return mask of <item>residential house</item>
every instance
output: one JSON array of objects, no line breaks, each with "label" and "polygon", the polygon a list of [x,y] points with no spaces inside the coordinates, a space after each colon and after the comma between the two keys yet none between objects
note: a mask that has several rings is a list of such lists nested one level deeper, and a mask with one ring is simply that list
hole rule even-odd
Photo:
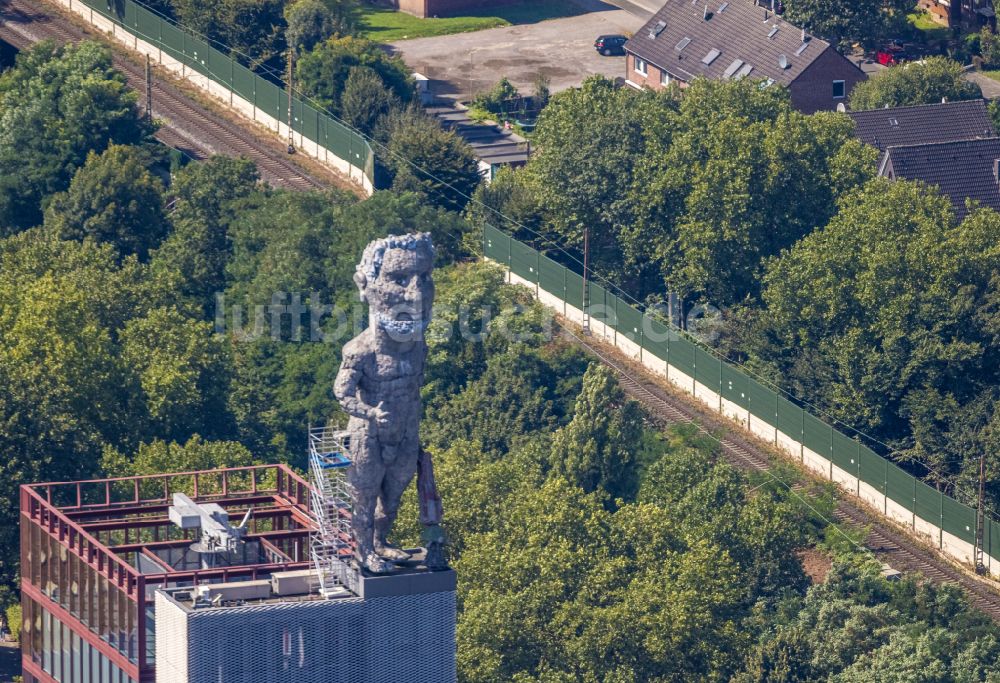
[{"label": "residential house", "polygon": [[879,165],[879,174],[890,179],[919,180],[939,187],[942,193],[950,197],[958,219],[962,219],[967,215],[966,200],[970,199],[1000,212],[1000,137],[894,146],[886,150]]},{"label": "residential house", "polygon": [[626,43],[626,82],[635,87],[662,88],[674,83],[684,87],[696,78],[727,79],[752,78],[761,80],[767,87],[778,83],[789,89],[793,106],[806,113],[836,109],[838,104],[845,103],[854,86],[866,78],[863,71],[826,42],[785,21],[768,9],[748,0],[711,0],[711,5],[699,0],[667,0],[666,4]]},{"label": "residential house", "polygon": [[847,112],[855,123],[855,135],[863,142],[884,152],[890,147],[902,145],[916,145],[997,137],[984,99],[976,99],[934,104]]}]

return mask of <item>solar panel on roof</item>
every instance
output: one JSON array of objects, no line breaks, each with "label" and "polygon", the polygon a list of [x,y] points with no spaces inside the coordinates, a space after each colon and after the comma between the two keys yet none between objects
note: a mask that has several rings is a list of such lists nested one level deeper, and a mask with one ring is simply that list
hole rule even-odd
[{"label": "solar panel on roof", "polygon": [[736,59],[727,67],[723,74],[723,78],[730,78],[743,66],[744,62],[740,59]]},{"label": "solar panel on roof", "polygon": [[796,56],[801,56],[808,47],[809,46],[809,42],[803,42],[796,52]]},{"label": "solar panel on roof", "polygon": [[743,67],[736,73],[735,78],[739,79],[748,76],[753,69],[752,65],[747,63],[743,65]]},{"label": "solar panel on roof", "polygon": [[682,51],[691,43],[692,39],[687,36],[677,43],[675,50]]},{"label": "solar panel on roof", "polygon": [[704,65],[709,65],[715,61],[720,55],[721,51],[713,48],[707,53],[705,57],[701,60]]}]

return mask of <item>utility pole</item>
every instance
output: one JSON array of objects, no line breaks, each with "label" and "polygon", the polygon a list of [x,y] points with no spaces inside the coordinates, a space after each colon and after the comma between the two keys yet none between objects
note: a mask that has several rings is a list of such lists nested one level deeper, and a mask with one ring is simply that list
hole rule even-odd
[{"label": "utility pole", "polygon": [[145,86],[146,108],[146,118],[151,122],[153,117],[152,110],[152,78],[151,63],[149,55],[146,53],[145,68]]},{"label": "utility pole", "polygon": [[287,154],[295,154],[293,124],[293,51],[290,46],[287,51],[287,75],[288,109],[287,121],[288,131],[288,137]]},{"label": "utility pole", "polygon": [[584,250],[583,273],[583,290],[582,294],[583,318],[583,330],[584,334],[590,334],[590,316],[588,310],[588,276],[589,254],[589,225],[584,228]]},{"label": "utility pole", "polygon": [[986,573],[987,569],[984,562],[984,548],[985,522],[984,505],[985,483],[985,451],[980,456],[979,490],[978,497],[976,528],[975,555],[975,569],[977,573],[981,575]]}]

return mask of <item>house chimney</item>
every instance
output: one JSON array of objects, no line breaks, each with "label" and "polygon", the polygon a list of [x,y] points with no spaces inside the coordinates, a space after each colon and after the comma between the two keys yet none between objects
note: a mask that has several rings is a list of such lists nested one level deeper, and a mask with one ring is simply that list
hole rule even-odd
[{"label": "house chimney", "polygon": [[767,9],[765,8],[763,21],[766,23],[768,21],[769,17],[769,13]]},{"label": "house chimney", "polygon": [[707,21],[710,17],[708,6],[706,3],[704,6],[703,15],[703,19]]}]

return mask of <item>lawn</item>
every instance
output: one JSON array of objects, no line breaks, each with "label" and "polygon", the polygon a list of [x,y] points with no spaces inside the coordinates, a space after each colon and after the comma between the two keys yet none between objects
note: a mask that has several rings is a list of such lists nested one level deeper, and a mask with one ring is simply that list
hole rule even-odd
[{"label": "lawn", "polygon": [[362,11],[362,32],[365,37],[381,42],[389,42],[398,40],[440,36],[519,24],[534,23],[549,19],[583,14],[583,9],[570,0],[548,0],[544,2],[525,0],[524,3],[477,12],[458,17],[421,19],[402,12],[365,5]]},{"label": "lawn", "polygon": [[916,30],[921,31],[926,41],[947,39],[949,35],[949,29],[934,21],[927,12],[920,11],[916,11],[908,15],[909,22]]},{"label": "lawn", "polygon": [[985,70],[980,73],[985,76],[990,78],[996,81],[1000,81],[1000,70]]}]

